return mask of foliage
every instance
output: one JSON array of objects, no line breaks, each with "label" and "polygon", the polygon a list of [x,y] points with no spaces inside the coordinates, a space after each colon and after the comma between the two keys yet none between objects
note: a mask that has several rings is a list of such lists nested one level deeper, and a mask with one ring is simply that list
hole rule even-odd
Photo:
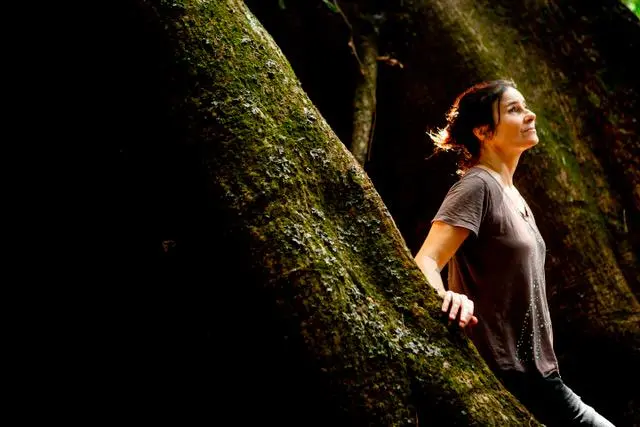
[{"label": "foliage", "polygon": [[640,17],[640,0],[624,0],[625,5],[638,16]]}]

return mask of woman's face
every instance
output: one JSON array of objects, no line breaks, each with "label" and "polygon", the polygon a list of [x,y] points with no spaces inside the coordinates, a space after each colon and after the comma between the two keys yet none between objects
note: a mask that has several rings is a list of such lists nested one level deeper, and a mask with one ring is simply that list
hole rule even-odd
[{"label": "woman's face", "polygon": [[524,98],[518,90],[512,87],[508,87],[499,101],[494,104],[493,109],[494,120],[497,124],[492,135],[485,142],[485,143],[502,152],[515,151],[521,152],[536,145],[539,141],[535,127],[535,123],[536,115],[527,108]]}]

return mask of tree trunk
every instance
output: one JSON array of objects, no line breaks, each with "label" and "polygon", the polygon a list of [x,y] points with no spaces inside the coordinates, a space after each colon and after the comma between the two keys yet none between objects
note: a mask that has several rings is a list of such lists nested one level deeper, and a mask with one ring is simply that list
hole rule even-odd
[{"label": "tree trunk", "polygon": [[[166,291],[159,301],[147,300],[151,329],[156,328],[152,348],[177,357],[147,374],[151,382],[143,391],[159,387],[157,403],[144,409],[165,411],[180,399],[183,417],[213,405],[209,400],[222,394],[216,411],[206,411],[209,416],[231,416],[238,423],[275,421],[282,425],[511,425],[536,424],[529,414],[501,387],[465,337],[445,324],[439,310],[439,299],[420,273],[394,222],[365,173],[311,103],[275,42],[241,1],[137,1],[137,8],[120,15],[121,46],[111,52],[132,79],[119,93],[128,97],[117,119],[135,126],[134,137],[119,140],[126,177],[120,185],[128,197],[122,204],[137,222],[127,227],[127,233],[139,232],[139,227],[159,226],[164,232],[150,231],[158,245],[153,266],[165,288],[156,283],[146,291],[151,296]],[[212,347],[203,358],[191,338]],[[133,346],[146,337],[143,326],[140,336],[130,333]],[[178,352],[185,348],[199,355],[195,360]],[[194,321],[185,322],[175,315],[175,310]],[[211,322],[205,329],[198,321]],[[197,333],[187,329],[195,324]]]},{"label": "tree trunk", "polygon": [[351,145],[351,151],[358,162],[364,167],[368,158],[372,138],[374,130],[374,121],[376,105],[377,63],[378,54],[377,43],[374,33],[361,35],[360,33],[355,37],[358,52],[361,52],[362,62],[360,66],[360,71],[361,75],[358,80],[354,98],[354,127]]}]

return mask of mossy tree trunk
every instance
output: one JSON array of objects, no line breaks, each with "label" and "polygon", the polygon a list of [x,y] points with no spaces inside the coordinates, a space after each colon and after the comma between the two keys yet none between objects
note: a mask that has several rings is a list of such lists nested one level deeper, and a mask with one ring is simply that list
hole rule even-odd
[{"label": "mossy tree trunk", "polygon": [[[498,383],[465,337],[441,320],[438,299],[418,269],[395,224],[366,174],[337,138],[303,90],[289,64],[267,32],[241,1],[138,0],[135,7],[118,15],[121,47],[110,51],[113,60],[123,61],[121,79],[132,78],[118,93],[127,96],[117,117],[137,129],[118,140],[125,174],[120,189],[128,195],[121,205],[134,220],[125,230],[137,234],[135,246],[122,245],[134,257],[147,248],[156,248],[154,268],[161,268],[165,289],[154,282],[144,291],[151,295],[166,292],[161,301],[145,300],[154,315],[144,321],[155,328],[159,353],[179,354],[181,349],[193,350],[189,338],[206,336],[211,358],[178,357],[185,370],[172,359],[148,376],[163,391],[168,372],[178,386],[169,389],[167,396],[192,396],[182,415],[214,405],[212,391],[224,402],[207,416],[231,416],[235,422],[277,422],[282,425],[522,425],[536,422]],[[190,318],[195,310],[203,321],[215,319],[209,326],[195,325],[201,333],[177,332],[171,315],[177,311]],[[150,224],[164,231],[140,232]],[[132,333],[132,343],[146,336],[142,327],[140,337]],[[165,395],[158,401],[176,405]],[[184,384],[199,384],[195,392]],[[212,381],[202,385],[201,376]],[[169,319],[157,327],[158,319]]]}]

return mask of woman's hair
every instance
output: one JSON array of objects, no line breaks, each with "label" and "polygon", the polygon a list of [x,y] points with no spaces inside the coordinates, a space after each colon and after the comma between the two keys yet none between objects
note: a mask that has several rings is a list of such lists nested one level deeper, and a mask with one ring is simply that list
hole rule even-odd
[{"label": "woman's hair", "polygon": [[517,88],[512,80],[494,80],[479,83],[467,89],[458,96],[446,115],[447,125],[435,133],[428,133],[439,151],[456,150],[459,155],[458,167],[461,173],[477,163],[480,153],[480,142],[473,132],[476,127],[487,126],[492,133],[500,119],[499,114],[497,123],[493,117],[493,106],[496,101],[500,101],[504,92],[510,87]]}]

